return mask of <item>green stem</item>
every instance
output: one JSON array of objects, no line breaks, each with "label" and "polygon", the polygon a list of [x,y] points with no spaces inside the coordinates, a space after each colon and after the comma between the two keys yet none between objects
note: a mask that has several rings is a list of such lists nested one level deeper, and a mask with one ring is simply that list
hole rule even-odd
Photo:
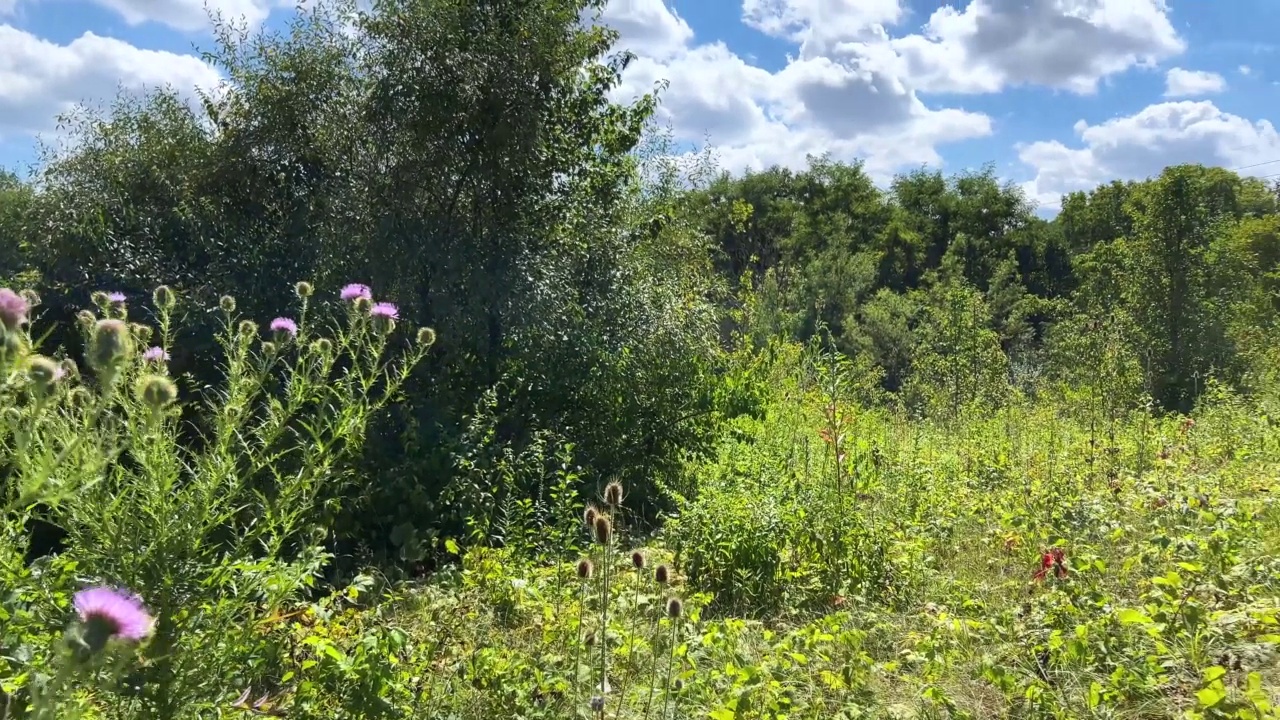
[{"label": "green stem", "polygon": [[604,695],[607,678],[607,624],[608,620],[610,560],[609,553],[610,549],[608,544],[601,544],[602,581],[601,622],[599,641],[601,648],[601,659],[600,694]]},{"label": "green stem", "polygon": [[662,717],[666,718],[668,714],[668,709],[670,705],[671,695],[670,691],[672,674],[674,663],[678,627],[679,625],[678,620],[673,618],[672,621],[672,632],[667,675],[664,690],[664,708]]}]

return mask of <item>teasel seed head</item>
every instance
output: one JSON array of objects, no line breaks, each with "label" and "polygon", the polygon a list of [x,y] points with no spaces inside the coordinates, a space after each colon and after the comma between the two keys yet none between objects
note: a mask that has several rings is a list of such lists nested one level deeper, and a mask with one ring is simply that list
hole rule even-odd
[{"label": "teasel seed head", "polygon": [[667,565],[661,564],[654,569],[654,579],[657,584],[664,586],[670,584],[670,571]]},{"label": "teasel seed head", "polygon": [[616,508],[622,504],[623,496],[623,488],[621,483],[615,480],[608,483],[605,488],[603,494],[604,502],[611,507]]},{"label": "teasel seed head", "polygon": [[672,597],[667,600],[666,608],[667,614],[669,618],[676,619],[680,618],[683,614],[683,602],[678,598]]},{"label": "teasel seed head", "polygon": [[612,522],[608,515],[599,512],[595,519],[593,529],[596,542],[602,545],[607,545],[611,542],[613,529]]},{"label": "teasel seed head", "polygon": [[583,558],[578,561],[576,568],[576,572],[579,579],[588,580],[592,578],[594,573],[594,566],[591,560],[586,558]]}]

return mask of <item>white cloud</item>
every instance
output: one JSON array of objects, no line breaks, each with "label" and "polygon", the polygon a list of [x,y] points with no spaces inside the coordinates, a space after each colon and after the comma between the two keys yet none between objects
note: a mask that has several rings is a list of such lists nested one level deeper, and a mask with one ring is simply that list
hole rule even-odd
[{"label": "white cloud", "polygon": [[1242,75],[1247,76],[1252,73],[1252,69],[1250,66],[1241,64],[1238,68],[1238,72]]},{"label": "white cloud", "polygon": [[685,20],[664,5],[664,0],[611,0],[601,15],[602,21],[620,33],[619,46],[648,57],[666,58],[682,50],[693,38],[693,31]]},{"label": "white cloud", "polygon": [[11,15],[16,11],[17,0],[0,0],[0,17]]},{"label": "white cloud", "polygon": [[904,59],[910,76],[922,92],[993,93],[1011,85],[1041,85],[1083,94],[1095,92],[1099,81],[1135,66],[1150,65],[1182,52],[1186,46],[1172,26],[1163,0],[974,0],[962,11],[946,5],[932,14],[921,35],[911,35],[889,41]]},{"label": "white cloud", "polygon": [[[991,134],[991,120],[984,115],[953,108],[933,109],[924,103],[901,72],[901,63],[887,43],[881,22],[897,19],[902,12],[895,0],[746,0],[743,17],[756,26],[803,44],[802,52],[777,71],[768,71],[741,58],[720,42],[691,45],[692,33],[679,30],[684,22],[663,5],[645,4],[650,27],[669,29],[640,45],[660,49],[655,55],[641,56],[627,71],[616,97],[627,100],[650,90],[659,79],[670,81],[659,109],[659,120],[671,126],[678,141],[696,143],[709,138],[726,169],[734,171],[778,165],[803,167],[806,155],[828,152],[840,160],[864,159],[869,171],[885,179],[904,166],[941,162],[937,145]],[[635,12],[635,0],[624,4],[623,12]],[[649,12],[656,8],[665,10],[667,17]]]},{"label": "white cloud", "polygon": [[1177,101],[1151,105],[1134,115],[1113,119],[1095,126],[1079,121],[1074,128],[1081,141],[1079,147],[1070,147],[1058,141],[1040,141],[1018,147],[1019,160],[1035,169],[1035,178],[1023,185],[1030,195],[1046,207],[1058,207],[1062,193],[1088,189],[1113,179],[1139,179],[1156,175],[1168,166],[1187,162],[1238,168],[1256,163],[1258,158],[1280,157],[1280,132],[1267,120],[1254,122],[1220,110],[1211,101]]},{"label": "white cloud", "polygon": [[279,4],[271,0],[202,0],[93,0],[98,4],[117,13],[129,24],[137,25],[149,22],[161,23],[185,31],[194,31],[204,29],[210,26],[208,10],[220,13],[228,19],[244,19],[251,25],[257,25],[265,20],[273,6]]},{"label": "white cloud", "polygon": [[141,49],[119,40],[87,32],[66,45],[58,45],[7,25],[0,25],[0,137],[38,133],[52,128],[57,114],[85,101],[110,100],[117,90],[139,92],[168,84],[189,96],[196,87],[214,89],[222,79],[216,70],[193,56]]},{"label": "white cloud", "polygon": [[1166,89],[1163,96],[1170,98],[1190,97],[1221,92],[1226,88],[1226,81],[1220,74],[1204,71],[1191,71],[1176,67],[1169,70],[1166,75]]}]

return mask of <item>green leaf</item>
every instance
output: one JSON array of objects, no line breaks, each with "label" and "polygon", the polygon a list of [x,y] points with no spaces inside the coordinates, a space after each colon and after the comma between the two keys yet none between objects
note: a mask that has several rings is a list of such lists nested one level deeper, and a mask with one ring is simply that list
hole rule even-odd
[{"label": "green leaf", "polygon": [[1154,621],[1146,614],[1140,610],[1129,608],[1125,608],[1116,612],[1117,619],[1123,624],[1149,624]]},{"label": "green leaf", "polygon": [[1197,691],[1196,696],[1201,707],[1206,708],[1210,708],[1218,704],[1225,698],[1226,694],[1223,690],[1217,687],[1207,687]]},{"label": "green leaf", "polygon": [[447,552],[454,555],[460,555],[460,550],[458,544],[451,538],[446,539],[444,544]]}]

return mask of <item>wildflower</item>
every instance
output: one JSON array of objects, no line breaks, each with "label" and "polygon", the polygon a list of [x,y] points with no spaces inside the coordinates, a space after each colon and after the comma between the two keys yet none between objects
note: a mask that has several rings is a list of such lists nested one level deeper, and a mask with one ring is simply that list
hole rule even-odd
[{"label": "wildflower", "polygon": [[677,619],[681,617],[683,613],[683,602],[678,598],[672,597],[667,600],[666,609],[668,617],[673,619]]},{"label": "wildflower", "polygon": [[93,653],[100,650],[112,639],[136,642],[146,638],[152,632],[153,620],[139,599],[131,594],[107,587],[96,587],[80,591],[74,596],[73,605],[83,626],[81,638],[85,646]]},{"label": "wildflower", "polygon": [[105,296],[108,302],[113,305],[117,305],[125,303],[127,299],[126,295],[124,293],[115,291],[105,293]]},{"label": "wildflower", "polygon": [[343,301],[354,301],[361,298],[367,299],[371,299],[372,295],[369,286],[359,283],[349,283],[340,290],[340,296]]},{"label": "wildflower", "polygon": [[296,283],[294,288],[296,296],[302,299],[306,299],[312,296],[313,292],[313,286],[308,282],[304,281],[300,281]]},{"label": "wildflower", "polygon": [[277,342],[283,342],[295,338],[298,330],[296,322],[291,319],[283,317],[278,317],[270,322],[270,328],[274,334]]},{"label": "wildflower", "polygon": [[1055,576],[1060,579],[1066,577],[1068,573],[1065,563],[1065,551],[1056,547],[1043,552],[1041,558],[1041,567],[1032,578],[1037,581],[1041,581],[1045,579],[1051,570]]},{"label": "wildflower", "polygon": [[147,349],[142,356],[143,360],[150,363],[158,363],[170,360],[169,354],[162,347],[154,346]]},{"label": "wildflower", "polygon": [[144,376],[138,380],[137,393],[138,398],[154,412],[157,413],[176,399],[177,395],[177,388],[173,381],[166,377],[152,374]]},{"label": "wildflower", "polygon": [[643,553],[639,551],[634,551],[631,556],[632,566],[637,569],[644,569],[646,565],[646,559]]},{"label": "wildflower", "polygon": [[375,330],[381,334],[385,335],[390,333],[395,328],[395,321],[399,318],[397,306],[391,303],[385,302],[374,303],[370,309],[369,313],[373,321]]},{"label": "wildflower", "polygon": [[436,333],[432,328],[426,327],[418,329],[416,338],[418,343],[419,344],[425,347],[431,347],[436,342]]},{"label": "wildflower", "polygon": [[93,329],[88,355],[91,366],[100,372],[111,374],[125,359],[132,349],[132,340],[127,326],[122,320],[109,318],[97,321]]},{"label": "wildflower", "polygon": [[605,488],[603,496],[606,504],[616,508],[622,504],[623,494],[623,488],[620,482],[615,480],[608,483]]},{"label": "wildflower", "polygon": [[21,325],[27,322],[30,303],[20,295],[7,288],[0,288],[0,322],[3,326],[3,329],[11,332],[19,329]]},{"label": "wildflower", "polygon": [[236,301],[234,297],[229,295],[222,295],[219,300],[219,306],[222,310],[224,312],[228,314],[234,313],[236,309]]},{"label": "wildflower", "polygon": [[160,285],[153,290],[152,297],[154,305],[163,310],[171,310],[176,304],[176,295],[172,289],[166,285]]},{"label": "wildflower", "polygon": [[589,580],[593,576],[594,566],[590,559],[583,558],[579,560],[576,568],[577,576],[583,580]]}]

